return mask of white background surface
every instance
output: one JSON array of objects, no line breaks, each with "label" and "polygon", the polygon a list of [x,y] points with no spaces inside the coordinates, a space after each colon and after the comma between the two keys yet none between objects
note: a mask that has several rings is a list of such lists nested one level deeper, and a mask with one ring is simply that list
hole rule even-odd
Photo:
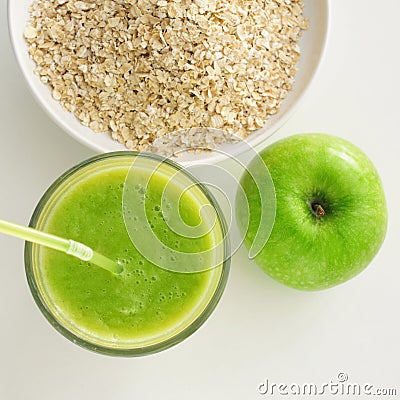
[{"label": "white background surface", "polygon": [[[400,135],[399,128],[400,57],[398,51],[400,2],[396,0],[332,0],[331,27],[327,51],[320,70],[307,96],[295,115],[269,142],[294,133],[307,132],[326,132],[341,136],[355,143],[369,155],[380,173],[386,191],[389,214],[389,226],[386,240],[380,252],[366,271],[346,284],[323,292],[305,293],[287,288],[271,280],[239,251],[233,258],[230,278],[223,298],[212,316],[200,330],[181,344],[157,355],[136,359],[118,359],[93,354],[70,343],[54,330],[41,315],[30,294],[24,273],[22,241],[0,235],[2,276],[0,286],[0,400],[127,399],[233,399],[248,400],[269,398],[258,393],[257,386],[267,378],[272,382],[289,384],[311,382],[321,385],[335,379],[340,371],[348,373],[350,383],[372,383],[375,388],[397,388],[400,395],[399,362],[400,356],[399,283],[400,195],[399,172]],[[62,132],[35,103],[19,72],[10,47],[6,19],[6,0],[0,0],[0,188],[0,216],[23,224],[27,223],[39,198],[52,181],[65,170],[93,153]]]}]

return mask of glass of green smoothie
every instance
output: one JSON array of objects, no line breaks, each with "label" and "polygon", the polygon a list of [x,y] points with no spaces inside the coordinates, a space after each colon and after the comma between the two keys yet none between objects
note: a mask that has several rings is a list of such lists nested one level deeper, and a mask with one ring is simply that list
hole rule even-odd
[{"label": "glass of green smoothie", "polygon": [[[51,324],[68,339],[87,349],[100,353],[119,356],[140,356],[164,350],[184,340],[201,326],[214,310],[226,285],[229,269],[229,246],[224,218],[217,203],[208,189],[177,164],[151,154],[124,151],[97,156],[83,162],[66,172],[54,182],[40,200],[29,224],[33,228],[84,243],[93,249],[123,265],[122,274],[114,274],[66,254],[27,242],[25,248],[25,262],[27,279],[34,298],[40,310]],[[140,209],[144,212],[158,244],[157,263],[134,245],[142,236],[141,221],[136,219],[135,212]],[[199,272],[190,271],[190,266],[177,266],[176,270],[163,267],[163,260],[177,252],[194,255],[200,254],[201,262],[210,266]],[[168,215],[168,207],[177,210],[187,228],[202,226],[203,233],[199,235],[182,235],[169,225],[177,214]],[[141,201],[122,204],[127,185],[143,195]],[[204,209],[213,209],[214,218],[202,218]],[[180,264],[189,258],[178,258],[174,262]],[[143,240],[149,241],[152,236],[143,236]]]}]

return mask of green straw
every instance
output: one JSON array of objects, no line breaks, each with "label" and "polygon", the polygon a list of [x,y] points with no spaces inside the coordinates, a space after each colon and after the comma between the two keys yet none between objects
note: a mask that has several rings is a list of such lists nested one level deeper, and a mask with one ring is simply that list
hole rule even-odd
[{"label": "green straw", "polygon": [[84,261],[88,261],[98,266],[115,274],[120,274],[123,270],[123,266],[96,252],[89,247],[79,242],[58,237],[54,235],[39,231],[35,229],[17,224],[1,219],[0,220],[0,232],[12,236],[57,250],[76,257]]}]

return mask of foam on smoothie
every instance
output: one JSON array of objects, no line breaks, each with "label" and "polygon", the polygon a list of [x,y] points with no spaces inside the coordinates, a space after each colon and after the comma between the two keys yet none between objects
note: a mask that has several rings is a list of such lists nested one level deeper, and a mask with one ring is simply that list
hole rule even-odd
[{"label": "foam on smoothie", "polygon": [[[152,264],[135,249],[127,233],[122,214],[122,192],[129,167],[107,161],[108,165],[95,166],[80,173],[54,196],[54,201],[47,206],[38,222],[38,228],[85,243],[105,255],[123,264],[124,270],[121,275],[115,275],[69,256],[50,249],[38,248],[34,249],[35,272],[40,290],[48,307],[62,325],[81,338],[107,344],[118,341],[120,347],[132,347],[132,343],[143,345],[157,343],[187,326],[204,310],[218,285],[222,270],[222,266],[200,273],[186,274],[167,271]],[[217,226],[205,235],[195,238],[185,238],[169,229],[161,211],[161,197],[165,180],[162,175],[154,177],[146,189],[146,212],[154,232],[167,246],[186,252],[197,252],[207,250],[221,240],[221,228]],[[193,195],[181,196],[179,208],[186,223],[193,226],[199,223],[199,211],[203,205]],[[172,203],[177,200],[171,197],[168,202]],[[140,235],[140,225],[136,234]]]}]

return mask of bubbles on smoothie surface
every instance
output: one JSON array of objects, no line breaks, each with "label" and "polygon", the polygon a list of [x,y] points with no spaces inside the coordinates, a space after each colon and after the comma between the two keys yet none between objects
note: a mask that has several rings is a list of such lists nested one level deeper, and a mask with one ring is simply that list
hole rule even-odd
[{"label": "bubbles on smoothie surface", "polygon": [[[96,178],[88,178],[65,194],[54,209],[47,225],[50,232],[82,242],[111,258],[122,263],[124,270],[120,275],[114,276],[90,264],[53,251],[43,250],[44,268],[44,284],[52,297],[56,299],[61,314],[84,329],[106,335],[131,338],[138,332],[153,334],[176,323],[192,310],[202,297],[208,286],[210,281],[208,272],[195,274],[181,274],[167,271],[150,263],[136,249],[128,235],[123,216],[130,218],[135,221],[134,209],[122,209],[122,193],[127,170],[118,169]],[[203,240],[195,240],[183,238],[171,231],[167,224],[168,212],[164,214],[161,205],[161,193],[151,187],[147,192],[143,186],[138,185],[136,189],[142,200],[146,202],[146,211],[155,231],[166,246],[183,251],[196,251],[196,246],[208,246]],[[171,257],[166,250],[161,256]],[[138,236],[143,227],[137,226]],[[167,211],[171,204],[166,204]]]}]

